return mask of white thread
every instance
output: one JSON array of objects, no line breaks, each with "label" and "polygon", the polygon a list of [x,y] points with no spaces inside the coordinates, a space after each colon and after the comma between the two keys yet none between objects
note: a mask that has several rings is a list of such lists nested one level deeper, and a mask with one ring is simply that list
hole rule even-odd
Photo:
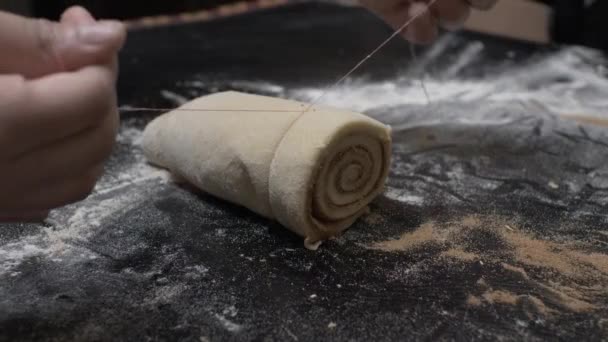
[{"label": "white thread", "polygon": [[270,109],[268,110],[246,109],[204,109],[176,108],[162,108],[142,107],[122,106],[117,109],[122,112],[132,112],[155,111],[161,112],[178,111],[193,111],[216,112],[286,112],[294,112],[298,113],[302,111],[298,110],[274,110]]},{"label": "white thread", "polygon": [[396,37],[400,34],[410,25],[417,19],[428,12],[431,6],[435,4],[439,0],[431,0],[424,10],[416,14],[405,22],[405,23],[383,42],[369,54],[358,63],[347,73],[338,80],[338,81],[326,88],[322,94],[310,104],[302,114],[308,112],[314,105],[319,103],[321,99],[323,99],[327,93],[333,90],[342,83],[350,76],[354,73],[370,59],[381,50]]},{"label": "white thread", "polygon": [[[343,76],[334,83],[324,89],[320,96],[310,103],[298,116],[302,116],[311,110],[313,106],[319,103],[324,98],[326,94],[335,89],[373,57],[379,52],[389,43],[399,35],[418,18],[429,12],[430,8],[439,0],[431,0],[423,11],[421,11],[410,18],[377,47],[372,52],[367,55]],[[130,108],[122,107],[122,111],[126,112],[133,111],[167,111],[163,108],[136,108],[132,107]],[[424,82],[421,82],[422,87],[430,104],[430,99],[426,87],[424,86]],[[199,109],[196,111],[213,111],[215,110],[203,109]],[[181,110],[197,110],[195,109],[178,109]],[[246,110],[238,110],[241,111],[248,111]]]}]

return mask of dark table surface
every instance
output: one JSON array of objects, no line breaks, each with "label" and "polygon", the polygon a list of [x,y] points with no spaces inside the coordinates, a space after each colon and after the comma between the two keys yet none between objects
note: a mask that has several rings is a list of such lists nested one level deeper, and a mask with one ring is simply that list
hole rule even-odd
[{"label": "dark table surface", "polygon": [[[304,249],[301,239],[276,225],[235,206],[172,184],[167,175],[146,165],[138,145],[139,134],[154,112],[124,112],[117,148],[108,165],[108,171],[89,200],[54,212],[44,225],[0,225],[0,340],[103,340],[264,341],[511,340],[606,340],[608,332],[608,132],[600,111],[606,98],[605,59],[595,52],[576,48],[549,48],[468,33],[449,34],[412,61],[407,43],[398,39],[361,69],[342,90],[333,91],[325,101],[363,111],[394,126],[394,160],[386,194],[372,204],[372,214],[356,223],[341,239],[327,243],[317,253]],[[378,20],[361,10],[328,5],[303,4],[214,21],[145,29],[133,33],[121,57],[120,102],[123,106],[173,107],[180,101],[219,90],[230,89],[307,100],[353,65],[391,32]],[[426,104],[417,79],[424,73],[432,103]]]}]

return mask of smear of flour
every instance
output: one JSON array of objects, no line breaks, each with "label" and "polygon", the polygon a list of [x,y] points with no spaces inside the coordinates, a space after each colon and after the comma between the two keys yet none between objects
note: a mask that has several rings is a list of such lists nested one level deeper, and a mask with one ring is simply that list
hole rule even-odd
[{"label": "smear of flour", "polygon": [[480,55],[484,48],[484,44],[480,42],[473,42],[465,47],[464,49],[454,62],[452,62],[449,68],[443,72],[443,78],[451,79],[452,78],[457,77],[460,72],[466,67],[472,64]]},{"label": "smear of flour", "polygon": [[[104,224],[140,204],[148,198],[150,191],[154,191],[155,185],[167,183],[170,178],[167,172],[155,168],[147,164],[144,157],[138,148],[141,138],[142,130],[127,125],[121,129],[117,141],[122,144],[126,144],[133,149],[134,157],[118,173],[104,176],[99,182],[90,197],[79,203],[61,209],[51,213],[48,220],[49,225],[42,227],[38,234],[26,237],[18,241],[0,246],[0,276],[11,272],[23,262],[33,257],[44,256],[56,261],[65,261],[70,258],[83,259],[91,259],[97,257],[94,253],[80,246]],[[147,182],[151,184],[145,188],[149,191],[143,191],[140,187],[131,191],[124,191],[125,188],[142,184]]]},{"label": "smear of flour", "polygon": [[180,94],[178,94],[172,91],[166,90],[162,90],[161,92],[161,96],[167,100],[171,101],[175,106],[180,106],[188,102],[188,98]]},{"label": "smear of flour", "polygon": [[215,317],[222,326],[228,331],[233,333],[237,333],[243,330],[243,326],[233,322],[225,317],[221,315],[216,313],[217,314],[214,314]]},{"label": "smear of flour", "polygon": [[15,267],[19,265],[22,261],[30,257],[38,255],[44,253],[44,250],[38,246],[31,243],[14,243],[3,246],[0,250],[0,276],[10,271]]},{"label": "smear of flour", "polygon": [[418,196],[407,191],[391,187],[387,187],[386,192],[385,190],[384,194],[387,198],[395,200],[404,203],[415,206],[420,206],[424,204],[424,199],[422,196]]}]

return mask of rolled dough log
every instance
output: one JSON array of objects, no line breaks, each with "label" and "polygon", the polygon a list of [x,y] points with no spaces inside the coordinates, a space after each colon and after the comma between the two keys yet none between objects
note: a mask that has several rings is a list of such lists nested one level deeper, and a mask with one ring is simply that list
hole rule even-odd
[{"label": "rolled dough log", "polygon": [[391,149],[390,127],[361,114],[324,107],[314,107],[305,113],[306,104],[288,100],[233,92],[224,92],[199,98],[155,119],[146,127],[143,138],[143,148],[146,156],[151,163],[169,170],[177,176],[210,194],[245,207],[263,216],[277,221],[294,232],[304,237],[307,248],[314,248],[324,240],[339,235],[368,210],[367,206],[383,189],[390,165]]}]

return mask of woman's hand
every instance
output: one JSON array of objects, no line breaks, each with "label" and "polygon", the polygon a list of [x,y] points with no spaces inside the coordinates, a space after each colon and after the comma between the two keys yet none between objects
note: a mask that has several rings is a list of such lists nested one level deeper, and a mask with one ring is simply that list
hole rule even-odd
[{"label": "woman's hand", "polygon": [[25,18],[0,12],[0,114],[0,221],[15,220],[33,220],[45,218],[49,210],[85,198],[92,190],[103,170],[103,164],[113,147],[119,119],[116,104],[115,82],[117,75],[117,53],[124,43],[126,31],[122,24],[112,21],[97,22],[83,8],[75,7],[66,11],[59,23]]},{"label": "woman's hand", "polygon": [[[360,3],[382,18],[395,29],[399,29],[408,19],[420,15],[403,32],[404,37],[413,43],[426,44],[433,41],[437,38],[440,26],[446,29],[454,29],[458,28],[464,24],[470,15],[471,8],[482,10],[487,10],[493,7],[498,0],[438,0],[432,3],[432,0],[360,0]],[[432,4],[427,12],[428,4]]]}]

